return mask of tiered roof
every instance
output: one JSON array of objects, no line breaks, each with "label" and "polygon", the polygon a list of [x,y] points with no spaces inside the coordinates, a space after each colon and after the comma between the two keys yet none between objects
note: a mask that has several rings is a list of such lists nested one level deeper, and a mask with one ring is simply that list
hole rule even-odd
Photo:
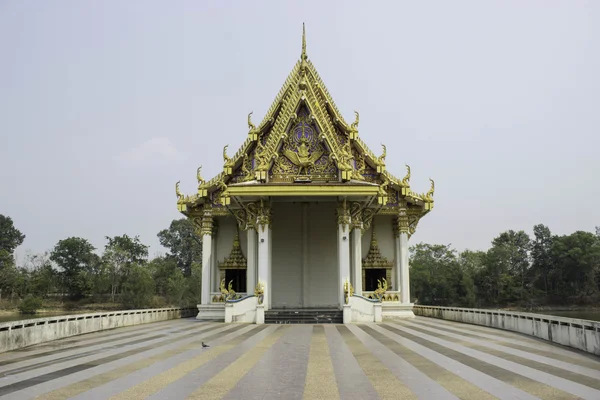
[{"label": "tiered roof", "polygon": [[[293,185],[301,185],[309,196],[327,193],[322,187],[338,187],[330,193],[343,194],[351,194],[355,187],[359,194],[370,193],[378,196],[380,204],[396,204],[401,201],[418,206],[426,212],[433,208],[433,180],[430,191],[425,194],[414,193],[410,187],[410,167],[404,179],[399,179],[387,171],[385,163],[386,149],[384,145],[382,155],[376,156],[358,136],[359,113],[355,111],[355,119],[350,125],[345,121],[306,52],[306,36],[303,28],[301,57],[292,70],[260,124],[256,127],[251,120],[252,112],[248,116],[249,130],[246,139],[235,154],[229,158],[225,147],[223,153],[223,171],[208,181],[204,181],[198,169],[198,194],[184,197],[177,184],[178,209],[185,213],[191,208],[195,208],[207,203],[229,205],[229,194],[241,195],[261,193],[260,187],[271,187],[269,193],[274,193],[284,186],[281,182],[276,183],[268,176],[278,157],[285,157],[282,152],[291,129],[298,119],[301,110],[308,110],[310,121],[316,128],[325,153],[323,157],[334,164],[339,172],[336,181],[313,182],[318,188],[309,189],[307,183],[289,183]],[[280,193],[291,193],[289,187]]]}]

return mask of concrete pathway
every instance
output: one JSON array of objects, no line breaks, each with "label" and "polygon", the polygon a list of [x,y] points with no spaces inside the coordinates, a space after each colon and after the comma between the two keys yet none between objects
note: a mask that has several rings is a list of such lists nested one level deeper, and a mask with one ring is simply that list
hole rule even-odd
[{"label": "concrete pathway", "polygon": [[[414,320],[360,325],[230,325],[219,323],[205,323],[190,319],[163,322],[85,335],[0,354],[0,399],[182,399],[452,399],[600,399],[600,358],[570,350],[510,332],[440,320],[418,317]],[[202,349],[203,341],[211,347]]]}]

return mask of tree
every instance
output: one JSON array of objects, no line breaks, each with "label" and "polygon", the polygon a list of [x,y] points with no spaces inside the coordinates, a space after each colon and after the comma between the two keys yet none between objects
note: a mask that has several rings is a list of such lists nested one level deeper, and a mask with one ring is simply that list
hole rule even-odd
[{"label": "tree", "polygon": [[28,254],[26,257],[26,267],[30,275],[30,282],[28,292],[33,294],[38,297],[46,297],[56,289],[56,283],[58,276],[57,271],[53,268],[49,253],[48,252],[40,254]]},{"label": "tree", "polygon": [[152,273],[156,286],[156,293],[160,296],[167,296],[169,291],[169,278],[173,276],[177,271],[180,275],[182,273],[173,257],[156,257],[148,263],[147,267]]},{"label": "tree", "polygon": [[432,245],[420,243],[411,248],[410,272],[411,278],[411,293],[418,298],[420,303],[434,305],[448,305],[453,304],[462,300],[460,297],[465,294],[460,291],[460,284],[462,276],[457,259],[455,250],[451,249],[449,245]]},{"label": "tree", "polygon": [[76,298],[81,297],[89,292],[89,273],[95,263],[99,261],[98,256],[94,253],[95,249],[86,239],[75,237],[71,237],[59,241],[51,253],[50,260],[56,263],[61,270],[61,276],[63,281],[63,285],[70,297]]},{"label": "tree", "polygon": [[25,236],[19,230],[15,228],[11,218],[0,214],[0,293],[10,293],[14,295],[17,282],[19,279],[19,272],[15,265],[14,252],[17,247],[23,243]]},{"label": "tree", "polygon": [[155,285],[152,275],[148,269],[136,264],[130,266],[128,279],[123,282],[123,302],[126,307],[135,308],[144,308],[152,305]]},{"label": "tree", "polygon": [[186,218],[171,221],[170,227],[159,232],[158,237],[161,245],[169,250],[168,255],[176,260],[177,264],[187,278],[190,276],[193,262],[201,262],[202,242],[196,234],[192,222]]},{"label": "tree", "polygon": [[103,260],[109,270],[111,290],[111,301],[114,301],[114,299],[122,280],[130,275],[130,270],[133,265],[141,264],[145,263],[148,256],[148,246],[142,244],[138,236],[132,238],[125,234],[121,236],[107,237],[108,242],[105,247],[105,251],[103,256]]},{"label": "tree", "polygon": [[4,250],[5,251],[12,255],[17,247],[22,244],[25,238],[25,235],[15,228],[13,222],[11,218],[0,214],[0,251]]},{"label": "tree", "polygon": [[551,251],[553,239],[550,229],[546,226],[542,224],[538,224],[533,227],[534,234],[534,238],[531,249],[532,263],[532,267],[535,274],[541,276],[545,293],[548,294],[548,290],[549,278],[552,267],[552,258]]},{"label": "tree", "polygon": [[597,236],[589,232],[578,231],[568,235],[554,237],[551,249],[553,262],[556,267],[556,279],[561,285],[561,289],[563,295],[591,295],[598,292],[598,285],[596,281],[599,274],[600,256],[600,241]]},{"label": "tree", "polygon": [[[505,288],[511,292],[510,298],[513,292],[518,292],[519,299],[524,299],[525,295],[526,278],[530,268],[529,253],[531,246],[531,241],[528,235],[523,231],[517,231],[510,230],[502,233],[492,241],[492,251],[493,249],[492,259],[502,264],[501,273],[505,273],[513,278],[509,280],[506,276],[498,275],[507,286],[511,282],[519,282],[520,286],[520,290],[514,290],[505,286]],[[503,260],[497,257],[503,255]]]}]

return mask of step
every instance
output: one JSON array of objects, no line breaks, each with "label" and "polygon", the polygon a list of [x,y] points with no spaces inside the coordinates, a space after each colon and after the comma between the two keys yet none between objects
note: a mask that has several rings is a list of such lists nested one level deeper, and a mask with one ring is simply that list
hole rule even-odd
[{"label": "step", "polygon": [[343,314],[341,310],[333,309],[277,309],[273,310],[265,311],[265,323],[270,324],[306,324],[343,323]]}]

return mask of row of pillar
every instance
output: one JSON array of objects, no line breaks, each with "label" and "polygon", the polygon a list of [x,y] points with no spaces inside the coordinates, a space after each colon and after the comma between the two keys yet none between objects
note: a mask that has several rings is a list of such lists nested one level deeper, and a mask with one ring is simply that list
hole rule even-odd
[{"label": "row of pillar", "polygon": [[[263,303],[268,310],[271,305],[270,293],[272,271],[272,231],[270,225],[270,209],[261,205],[255,222],[247,226],[247,294],[253,294],[258,281],[262,284],[264,290]],[[352,217],[344,202],[337,210],[338,224],[338,278],[339,302],[340,306],[345,303],[344,294],[342,289],[346,280],[352,283],[356,294],[362,295],[362,222],[359,215]],[[408,240],[409,237],[408,220],[405,210],[401,210],[394,224],[395,262],[394,266],[396,279],[399,283],[398,288],[401,293],[401,303],[410,303]],[[202,281],[201,304],[210,304],[211,269],[213,269],[213,256],[216,250],[213,241],[213,220],[210,211],[206,211],[202,219],[200,230],[203,244],[202,259]],[[352,264],[350,254],[350,244],[352,240]]]}]

